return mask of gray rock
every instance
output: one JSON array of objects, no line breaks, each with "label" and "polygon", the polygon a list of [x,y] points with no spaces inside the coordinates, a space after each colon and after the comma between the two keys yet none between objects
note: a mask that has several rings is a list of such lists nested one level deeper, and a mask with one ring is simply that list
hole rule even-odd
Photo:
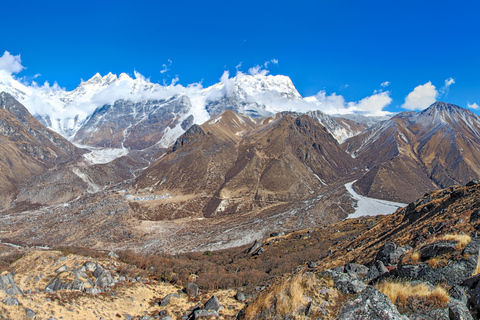
[{"label": "gray rock", "polygon": [[19,305],[19,301],[15,298],[11,297],[7,297],[5,298],[1,301],[9,306]]},{"label": "gray rock", "polygon": [[249,249],[248,253],[251,254],[253,253],[262,246],[262,241],[263,240],[260,239],[256,240],[253,246]]},{"label": "gray rock", "polygon": [[97,267],[97,264],[93,262],[89,261],[83,264],[83,267],[85,267],[85,271],[87,271],[94,272]]},{"label": "gray rock", "polygon": [[98,288],[105,289],[112,286],[116,283],[114,279],[112,277],[109,271],[103,270],[104,271],[100,274],[98,276],[95,282],[95,286]]},{"label": "gray rock", "polygon": [[58,273],[56,277],[49,283],[45,289],[45,292],[51,292],[61,290],[68,290],[85,291],[89,287],[93,286],[92,282],[84,272],[80,270],[74,269],[75,270],[62,272]]},{"label": "gray rock", "polygon": [[442,242],[440,243],[436,243],[425,246],[420,249],[420,251],[421,259],[425,260],[436,256],[441,256],[441,255],[455,251],[457,243],[453,242]]},{"label": "gray rock", "polygon": [[449,302],[448,310],[449,314],[449,319],[452,320],[473,320],[473,318],[465,304],[458,300],[453,298],[451,298]]},{"label": "gray rock", "polygon": [[474,286],[463,283],[464,281],[469,282],[469,281],[478,282],[478,280],[468,278],[476,278],[471,276],[476,268],[479,255],[480,239],[474,239],[465,248],[461,259],[454,261],[449,260],[447,266],[432,268],[425,263],[421,263],[417,265],[405,265],[399,264],[397,269],[399,277],[415,280],[424,280],[434,284],[443,282],[451,286],[461,284],[471,288]]},{"label": "gray rock", "polygon": [[409,319],[412,320],[449,320],[448,308],[444,309],[439,309],[425,310],[421,312],[409,315]]},{"label": "gray rock", "polygon": [[144,316],[139,319],[141,320],[154,320],[149,316]]},{"label": "gray rock", "polygon": [[58,273],[66,271],[70,271],[73,270],[69,267],[65,265],[62,266],[55,270],[56,273]]},{"label": "gray rock", "polygon": [[109,257],[113,258],[118,259],[119,257],[117,254],[112,251],[111,250],[108,254]]},{"label": "gray rock", "polygon": [[354,294],[363,291],[366,287],[366,285],[362,282],[354,278],[352,275],[348,274],[337,274],[333,276],[333,278],[334,284],[336,288],[344,293]]},{"label": "gray rock", "polygon": [[384,266],[383,262],[379,260],[377,260],[368,271],[364,278],[365,281],[370,281],[374,282],[378,279],[380,279],[385,276],[389,274],[389,273],[388,269]]},{"label": "gray rock", "polygon": [[465,305],[467,305],[468,299],[468,298],[465,292],[464,288],[458,285],[455,285],[451,287],[448,293],[450,297],[457,300],[461,302]]},{"label": "gray rock", "polygon": [[12,273],[6,273],[1,275],[0,276],[0,290],[5,290],[11,288],[9,295],[13,295],[18,294],[23,295],[23,292],[15,285],[14,280]]},{"label": "gray rock", "polygon": [[179,294],[175,293],[170,293],[172,294],[169,294],[162,299],[159,305],[162,306],[167,306],[169,303],[171,299],[171,298],[175,297],[176,298],[180,298]]},{"label": "gray rock", "polygon": [[319,265],[317,263],[313,261],[309,261],[307,264],[308,268],[315,268]]},{"label": "gray rock", "polygon": [[222,307],[219,302],[218,297],[215,295],[214,295],[205,303],[204,308],[206,310],[212,310],[219,311]]},{"label": "gray rock", "polygon": [[186,294],[191,298],[196,297],[198,295],[199,291],[198,285],[194,283],[189,283],[186,288]]},{"label": "gray rock", "polygon": [[406,253],[406,252],[412,248],[408,247],[397,247],[394,242],[389,242],[380,248],[379,252],[377,253],[376,260],[382,261],[385,265],[389,265],[397,263],[402,255]]},{"label": "gray rock", "polygon": [[167,315],[168,316],[161,317],[160,320],[172,320],[171,316]]},{"label": "gray rock", "polygon": [[382,246],[378,252],[376,258],[376,260],[382,261],[385,264],[390,264],[390,254],[395,251],[397,247],[395,243],[391,242],[389,242]]},{"label": "gray rock", "polygon": [[105,271],[101,265],[97,264],[96,263],[96,268],[93,273],[93,275],[96,279],[97,278]]},{"label": "gray rock", "polygon": [[274,232],[270,234],[270,237],[276,237],[285,235],[286,234],[282,231],[277,231],[279,232]]},{"label": "gray rock", "polygon": [[36,317],[36,313],[32,310],[28,308],[25,308],[26,316],[29,319],[35,319]]},{"label": "gray rock", "polygon": [[243,292],[237,292],[235,296],[235,299],[242,302],[245,301],[245,296]]},{"label": "gray rock", "polygon": [[387,296],[372,287],[369,286],[357,296],[355,300],[344,305],[338,318],[340,320],[354,320],[358,319],[381,320],[408,320],[408,318],[400,314],[394,304],[389,300]]},{"label": "gray rock", "polygon": [[214,317],[218,317],[219,316],[217,311],[212,309],[211,310],[199,309],[197,310],[195,310],[193,314],[193,318],[194,320],[198,319]]},{"label": "gray rock", "polygon": [[344,268],[344,272],[347,273],[363,274],[364,275],[368,273],[369,269],[369,268],[363,265],[358,264],[354,263],[347,263]]}]

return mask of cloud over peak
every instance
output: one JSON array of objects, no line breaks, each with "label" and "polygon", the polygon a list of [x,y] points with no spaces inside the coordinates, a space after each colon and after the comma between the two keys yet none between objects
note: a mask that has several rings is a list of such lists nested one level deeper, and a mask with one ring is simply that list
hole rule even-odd
[{"label": "cloud over peak", "polygon": [[21,72],[21,71],[26,68],[22,66],[21,61],[21,56],[19,55],[11,55],[9,51],[5,51],[2,57],[0,57],[0,70],[2,70],[10,74],[15,74]]}]

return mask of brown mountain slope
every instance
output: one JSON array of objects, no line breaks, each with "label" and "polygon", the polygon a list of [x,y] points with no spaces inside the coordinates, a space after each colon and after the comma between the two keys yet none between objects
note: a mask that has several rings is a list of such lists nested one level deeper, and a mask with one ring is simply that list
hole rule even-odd
[{"label": "brown mountain slope", "polygon": [[437,102],[422,112],[408,112],[402,113],[367,130],[361,134],[347,140],[342,146],[346,151],[354,156],[370,170],[363,178],[358,180],[355,185],[358,190],[365,195],[403,202],[410,202],[425,193],[438,187],[442,188],[454,184],[464,184],[468,181],[480,176],[480,118],[471,112],[454,105],[441,102]]},{"label": "brown mountain slope", "polygon": [[28,111],[28,110],[10,95],[4,92],[0,94],[0,182],[2,186],[0,193],[0,208],[5,208],[12,202],[17,191],[17,185],[47,170],[76,157],[83,152],[59,135],[41,125]]},{"label": "brown mountain slope", "polygon": [[188,216],[210,217],[251,211],[257,208],[300,200],[317,192],[326,184],[350,173],[353,167],[353,159],[340,149],[337,143],[324,127],[308,116],[295,117],[284,115],[278,115],[256,122],[248,117],[227,111],[199,127],[195,125],[182,135],[168,153],[139,176],[134,187],[135,191],[144,194],[170,194],[174,197],[163,206],[149,207],[140,203],[132,204],[137,213],[148,219],[171,219]]}]

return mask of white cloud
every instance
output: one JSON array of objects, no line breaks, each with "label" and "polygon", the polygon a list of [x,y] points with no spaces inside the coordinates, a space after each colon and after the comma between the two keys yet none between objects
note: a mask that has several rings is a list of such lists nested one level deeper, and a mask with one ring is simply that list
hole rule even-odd
[{"label": "white cloud", "polygon": [[278,65],[278,59],[272,59],[271,62],[272,63],[276,65]]},{"label": "white cloud", "polygon": [[440,90],[440,95],[448,95],[449,88],[453,83],[454,85],[455,81],[454,79],[450,77],[444,81],[444,85]]},{"label": "white cloud", "polygon": [[413,91],[409,93],[405,99],[405,103],[401,107],[408,110],[421,110],[427,108],[436,101],[437,95],[438,97],[438,92],[433,84],[429,80],[426,84],[417,86]]},{"label": "white cloud", "polygon": [[467,103],[468,108],[476,110],[479,109],[479,105],[476,103],[472,103],[474,104]]},{"label": "white cloud", "polygon": [[165,73],[170,70],[169,68],[172,64],[172,62],[169,58],[168,61],[168,65],[166,64],[161,65],[163,66],[163,69],[161,70],[160,71],[161,74]]},{"label": "white cloud", "polygon": [[381,116],[385,116],[391,113],[383,110],[386,107],[392,102],[392,98],[390,96],[390,91],[385,92],[376,92],[372,95],[364,98],[358,102],[349,102],[348,106],[350,110],[355,112],[362,113],[366,115]]},{"label": "white cloud", "polygon": [[0,70],[6,71],[6,72],[10,74],[14,74],[18,73],[24,69],[26,67],[23,67],[21,63],[21,59],[20,55],[16,55],[16,56],[9,54],[11,53],[7,51],[6,50],[1,58],[0,56]]},{"label": "white cloud", "polygon": [[239,72],[242,64],[242,62],[241,62],[235,67],[237,72]]},{"label": "white cloud", "polygon": [[264,76],[268,75],[269,71],[265,69],[262,69],[262,67],[258,65],[255,66],[250,68],[249,67],[248,73],[251,75],[260,75]]},{"label": "white cloud", "polygon": [[385,87],[384,88],[390,85],[390,82],[388,81],[384,81],[386,82],[381,83],[381,87]]}]

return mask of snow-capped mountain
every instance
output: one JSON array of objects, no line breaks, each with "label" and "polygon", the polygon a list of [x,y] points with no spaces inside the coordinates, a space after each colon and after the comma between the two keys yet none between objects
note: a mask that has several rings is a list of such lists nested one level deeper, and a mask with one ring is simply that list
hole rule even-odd
[{"label": "snow-capped mountain", "polygon": [[407,202],[434,188],[442,188],[455,184],[464,184],[470,180],[480,176],[480,118],[472,112],[452,104],[437,102],[421,112],[403,112],[386,121],[382,122],[347,140],[343,145],[345,150],[371,170],[355,184],[366,195],[400,201]]},{"label": "snow-capped mountain", "polygon": [[[202,124],[214,116],[229,110],[255,117],[266,117],[278,112],[287,111],[305,112],[318,109],[319,100],[305,99],[300,95],[289,77],[280,75],[275,76],[262,74],[248,75],[240,72],[231,79],[226,71],[218,83],[204,89],[200,84],[184,87],[179,84],[163,85],[153,83],[136,72],[135,79],[123,73],[118,76],[111,73],[104,76],[97,74],[87,81],[82,81],[76,89],[68,92],[57,85],[28,86],[12,78],[5,81],[0,76],[0,90],[9,92],[29,109],[41,123],[72,141],[82,145],[98,147],[142,149],[156,144],[165,147],[171,144],[192,124]],[[337,121],[324,114],[317,113],[315,118],[324,125],[333,136],[340,142],[358,133],[361,129],[351,121]]]}]

